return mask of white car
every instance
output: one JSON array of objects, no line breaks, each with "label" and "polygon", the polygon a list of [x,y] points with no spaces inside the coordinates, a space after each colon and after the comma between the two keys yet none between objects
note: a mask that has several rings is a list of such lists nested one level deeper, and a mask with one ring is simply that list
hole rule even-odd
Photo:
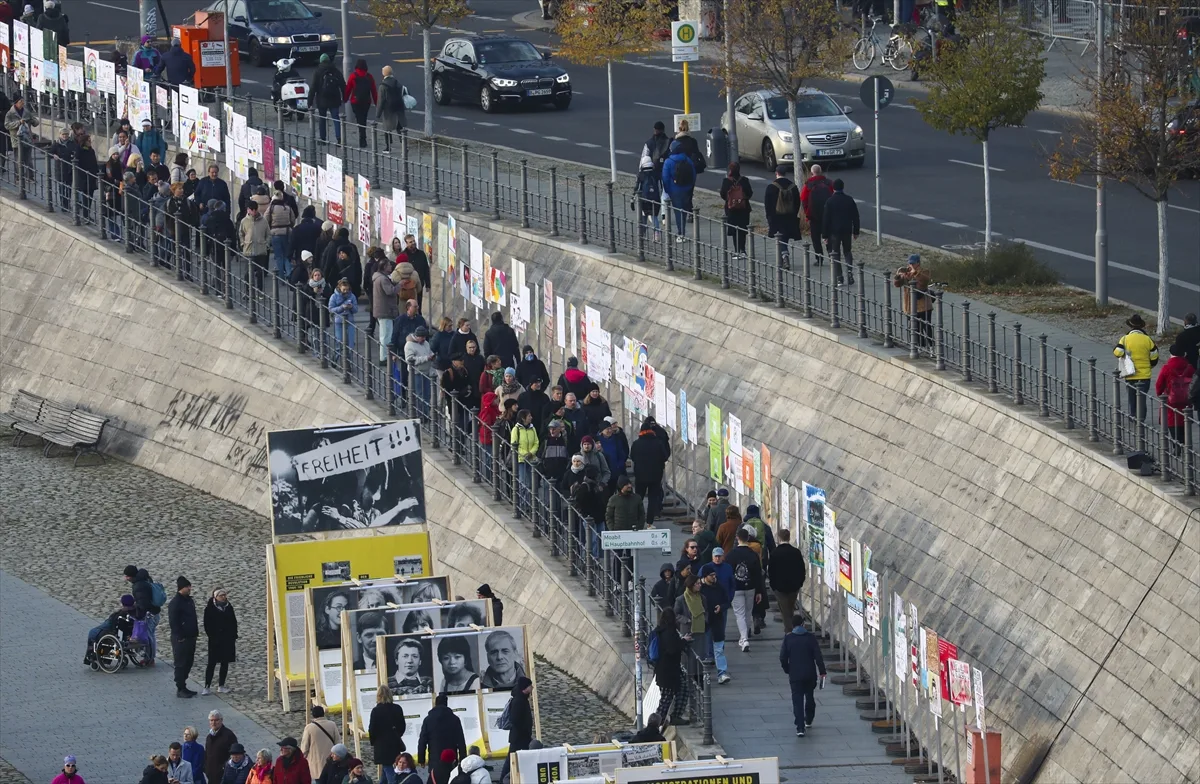
[{"label": "white car", "polygon": [[[798,92],[796,104],[802,161],[808,163],[842,162],[853,168],[862,167],[866,159],[866,145],[862,128],[847,116],[853,110],[849,107],[841,107],[820,90],[805,88]],[[779,93],[766,89],[743,94],[734,104],[739,158],[760,160],[772,171],[779,162],[791,162],[793,158],[793,142],[787,102]],[[722,115],[722,126],[727,127],[727,115]]]}]

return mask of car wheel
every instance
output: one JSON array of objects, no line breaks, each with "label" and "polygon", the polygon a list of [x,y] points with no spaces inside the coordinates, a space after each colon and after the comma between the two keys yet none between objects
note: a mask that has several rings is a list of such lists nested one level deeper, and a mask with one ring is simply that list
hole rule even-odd
[{"label": "car wheel", "polygon": [[773,172],[777,165],[777,158],[773,144],[770,139],[764,139],[762,146],[762,160],[765,166],[768,170]]},{"label": "car wheel", "polygon": [[490,87],[485,85],[481,88],[480,95],[480,106],[484,113],[492,113],[496,111],[497,107],[494,94]]},{"label": "car wheel", "polygon": [[554,102],[555,108],[559,110],[565,110],[569,108],[571,101],[571,96],[566,96],[564,97],[556,98]]},{"label": "car wheel", "polygon": [[251,38],[249,42],[249,50],[248,55],[251,63],[258,66],[264,66],[268,64],[263,52],[260,42],[255,38]]},{"label": "car wheel", "polygon": [[432,86],[434,99],[438,105],[446,106],[450,104],[450,97],[443,80],[440,76],[436,76],[433,80]]},{"label": "car wheel", "polygon": [[865,157],[857,159],[848,162],[848,168],[857,169],[861,169],[865,164]]}]

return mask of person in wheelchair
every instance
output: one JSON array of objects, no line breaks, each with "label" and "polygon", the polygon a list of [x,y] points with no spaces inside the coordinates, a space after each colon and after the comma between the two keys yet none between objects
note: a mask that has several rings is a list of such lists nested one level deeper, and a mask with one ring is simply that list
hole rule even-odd
[{"label": "person in wheelchair", "polygon": [[88,641],[84,664],[89,666],[93,663],[96,644],[105,633],[112,633],[117,635],[122,642],[131,639],[137,612],[133,595],[125,594],[120,598],[120,607],[115,611],[100,625],[90,630],[88,636]]}]

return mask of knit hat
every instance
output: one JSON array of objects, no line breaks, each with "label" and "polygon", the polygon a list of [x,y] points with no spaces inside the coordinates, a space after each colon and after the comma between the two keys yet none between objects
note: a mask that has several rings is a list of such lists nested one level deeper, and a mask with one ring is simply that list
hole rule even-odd
[{"label": "knit hat", "polygon": [[331,59],[328,54],[322,54],[319,61],[322,64],[330,63]]},{"label": "knit hat", "polygon": [[709,491],[706,495],[706,499],[713,499],[717,498],[717,494],[716,491]]},{"label": "knit hat", "polygon": [[177,579],[176,583],[177,585],[177,589],[180,590],[186,587],[190,587],[191,585],[190,581],[185,577],[181,575]]},{"label": "knit hat", "polygon": [[298,748],[298,744],[295,738],[290,736],[287,736],[277,742],[277,746],[282,747],[287,747]]},{"label": "knit hat", "polygon": [[[714,565],[710,563],[706,563],[699,568],[698,576],[702,578],[711,573],[715,574],[716,570]],[[721,549],[719,548],[714,548],[714,550]],[[721,554],[723,555],[723,550]]]},{"label": "knit hat", "polygon": [[127,565],[123,571],[124,576],[131,578],[135,578],[138,572],[138,568],[134,565]]},{"label": "knit hat", "polygon": [[747,518],[760,516],[760,508],[756,505],[752,504],[747,507],[746,514]]},{"label": "knit hat", "polygon": [[510,367],[504,370],[504,376],[513,376],[515,379],[516,373],[515,369]]},{"label": "knit hat", "polygon": [[429,335],[428,328],[420,326],[415,329],[413,333],[414,337],[423,338],[427,338]]},{"label": "knit hat", "polygon": [[440,756],[442,763],[451,763],[455,762],[456,756],[456,752],[452,749],[447,748],[442,751]]},{"label": "knit hat", "polygon": [[554,419],[549,422],[548,427],[550,429],[564,429],[564,424],[562,420]]},{"label": "knit hat", "polygon": [[331,753],[339,759],[345,759],[348,755],[348,749],[344,744],[338,743],[331,748]]},{"label": "knit hat", "polygon": [[323,222],[321,227],[322,231],[326,232],[330,232],[334,230],[335,226],[333,222],[327,220]]},{"label": "knit hat", "polygon": [[76,765],[76,757],[73,755],[68,755],[64,757],[63,765]]},{"label": "knit hat", "polygon": [[921,265],[921,258],[919,254],[911,254],[908,258],[908,264],[913,265]]},{"label": "knit hat", "polygon": [[120,154],[121,150],[117,145],[111,145],[108,150],[108,155],[110,158],[115,154]]},{"label": "knit hat", "polygon": [[121,605],[128,608],[135,606],[135,601],[133,596],[129,594],[121,595],[120,601]]},{"label": "knit hat", "polygon": [[585,435],[581,440],[581,444],[589,444],[594,445],[595,441],[593,437],[589,435]]},{"label": "knit hat", "polygon": [[302,261],[310,261],[313,257],[313,252],[306,250],[301,251],[301,257]]},{"label": "knit hat", "polygon": [[723,487],[718,489],[716,494],[720,498],[727,498],[729,494],[728,488]]},{"label": "knit hat", "polygon": [[[149,35],[143,35],[140,40],[141,44],[144,45],[152,42],[153,38]],[[27,10],[31,8],[31,6],[26,6]]]}]

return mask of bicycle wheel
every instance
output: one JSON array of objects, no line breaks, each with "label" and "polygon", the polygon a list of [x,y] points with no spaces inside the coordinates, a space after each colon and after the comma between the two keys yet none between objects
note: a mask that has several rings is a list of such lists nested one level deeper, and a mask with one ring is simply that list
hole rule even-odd
[{"label": "bicycle wheel", "polygon": [[862,37],[855,43],[852,55],[852,59],[855,66],[858,70],[864,70],[871,66],[876,56],[875,45],[872,39],[868,37]]},{"label": "bicycle wheel", "polygon": [[913,57],[913,48],[911,42],[906,39],[901,39],[895,43],[893,55],[890,61],[891,67],[897,71],[902,71],[907,69],[911,64]]}]

